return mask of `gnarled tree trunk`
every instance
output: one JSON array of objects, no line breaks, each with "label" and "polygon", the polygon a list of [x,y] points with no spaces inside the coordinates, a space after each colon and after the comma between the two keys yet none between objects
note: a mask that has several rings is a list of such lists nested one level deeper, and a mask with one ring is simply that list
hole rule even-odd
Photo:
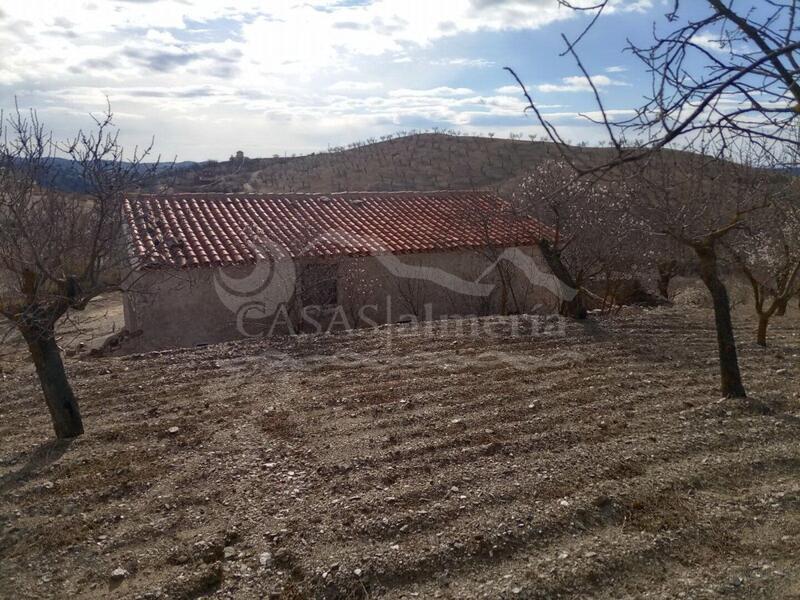
[{"label": "gnarled tree trunk", "polygon": [[758,319],[757,340],[758,345],[765,347],[767,346],[767,332],[769,321],[769,316],[765,313],[760,314]]},{"label": "gnarled tree trunk", "polygon": [[559,312],[562,316],[566,316],[578,319],[585,319],[588,313],[583,303],[580,292],[575,281],[561,260],[560,256],[546,239],[539,242],[539,247],[546,262],[554,275],[563,283],[576,291],[575,296],[570,300],[565,300],[561,297]]},{"label": "gnarled tree trunk", "polygon": [[731,398],[746,398],[746,392],[743,384],[739,367],[728,292],[719,275],[716,251],[712,242],[707,242],[694,245],[694,249],[699,259],[701,278],[712,296],[718,345],[721,379],[721,389],[723,396]]},{"label": "gnarled tree trunk", "polygon": [[657,266],[658,272],[658,287],[660,295],[669,301],[669,285],[676,273],[677,267],[677,261],[674,260],[660,261]]},{"label": "gnarled tree trunk", "polygon": [[755,310],[758,317],[757,336],[757,344],[763,347],[767,347],[767,332],[770,320],[774,314],[780,315],[785,313],[788,298],[773,298],[771,304],[765,308],[765,300],[769,293],[759,282],[750,270],[744,265],[742,269],[744,273],[749,280],[753,291]]},{"label": "gnarled tree trunk", "polygon": [[23,334],[29,348],[49,411],[56,436],[61,439],[72,438],[82,435],[84,431],[78,404],[66,374],[64,366],[52,327],[33,327],[24,329]]}]

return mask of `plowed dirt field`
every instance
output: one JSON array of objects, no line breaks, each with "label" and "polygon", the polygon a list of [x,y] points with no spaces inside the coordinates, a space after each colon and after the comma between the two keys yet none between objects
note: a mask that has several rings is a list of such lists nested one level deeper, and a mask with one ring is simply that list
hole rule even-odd
[{"label": "plowed dirt field", "polygon": [[200,598],[557,598],[800,598],[800,314],[774,319],[768,350],[757,347],[746,311],[737,317],[742,367],[753,401],[720,400],[712,313],[703,309],[627,310],[612,320],[569,323],[562,335],[513,335],[509,318],[491,318],[472,326],[443,323],[422,331],[399,327],[337,335],[237,343],[137,357],[68,359],[68,368],[80,398],[87,434],[69,444],[52,444],[49,422],[31,367],[6,359],[0,371],[0,596],[8,598]]}]

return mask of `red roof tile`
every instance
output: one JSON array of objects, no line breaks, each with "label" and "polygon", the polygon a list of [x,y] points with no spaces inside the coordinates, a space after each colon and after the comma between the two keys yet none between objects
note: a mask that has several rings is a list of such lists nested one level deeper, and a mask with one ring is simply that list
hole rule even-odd
[{"label": "red roof tile", "polygon": [[358,256],[382,253],[412,253],[486,247],[508,247],[533,244],[544,237],[552,239],[553,231],[532,218],[514,215],[507,202],[491,192],[448,191],[444,192],[379,192],[316,194],[185,194],[165,196],[138,196],[126,200],[124,206],[134,257],[142,268],[218,266],[252,263],[269,255],[299,257]]}]

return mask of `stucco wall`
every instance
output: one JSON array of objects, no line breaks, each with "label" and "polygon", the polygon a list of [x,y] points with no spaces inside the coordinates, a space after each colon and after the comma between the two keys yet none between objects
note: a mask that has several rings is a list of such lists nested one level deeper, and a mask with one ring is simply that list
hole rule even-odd
[{"label": "stucco wall", "polygon": [[550,275],[538,248],[520,248],[519,250],[533,260],[524,264],[526,273],[505,260],[497,264],[497,258],[504,251],[428,253],[398,256],[385,256],[342,259],[339,268],[339,301],[348,316],[354,314],[352,322],[358,322],[358,307],[375,306],[364,314],[365,318],[383,323],[455,316],[479,316],[504,313],[508,314],[551,311],[556,305],[555,296],[536,283],[542,275]]},{"label": "stucco wall", "polygon": [[[553,293],[542,287],[542,277],[550,274],[537,248],[521,248],[512,261],[504,260],[496,267],[497,256],[504,251],[427,253],[410,255],[336,259],[338,306],[302,312],[298,298],[291,293],[300,278],[304,263],[283,263],[278,267],[233,267],[220,270],[204,269],[154,271],[145,273],[125,296],[123,308],[128,331],[141,333],[126,344],[125,350],[135,352],[214,343],[242,337],[241,328],[251,334],[283,334],[291,330],[303,332],[413,320],[439,319],[444,317],[552,311],[557,303]],[[532,260],[520,259],[521,254]]]},{"label": "stucco wall", "polygon": [[124,294],[124,312],[126,329],[137,335],[125,344],[125,349],[132,352],[192,346],[199,344],[226,341],[240,336],[236,331],[236,316],[223,305],[215,291],[213,283],[214,271],[209,269],[155,271],[146,273],[138,279],[133,289]]}]

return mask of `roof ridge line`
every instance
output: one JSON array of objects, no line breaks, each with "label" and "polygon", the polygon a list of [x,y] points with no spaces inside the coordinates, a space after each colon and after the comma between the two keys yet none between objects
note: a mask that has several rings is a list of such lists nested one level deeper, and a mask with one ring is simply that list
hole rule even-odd
[{"label": "roof ridge line", "polygon": [[501,196],[499,192],[491,190],[456,189],[412,190],[396,190],[392,191],[382,190],[361,190],[330,192],[205,192],[144,193],[138,194],[131,194],[125,197],[126,199],[147,198],[152,199],[222,197],[252,198],[265,197],[286,197],[295,196],[310,197],[356,195],[400,195],[413,194],[420,195],[443,194],[489,194]]}]

